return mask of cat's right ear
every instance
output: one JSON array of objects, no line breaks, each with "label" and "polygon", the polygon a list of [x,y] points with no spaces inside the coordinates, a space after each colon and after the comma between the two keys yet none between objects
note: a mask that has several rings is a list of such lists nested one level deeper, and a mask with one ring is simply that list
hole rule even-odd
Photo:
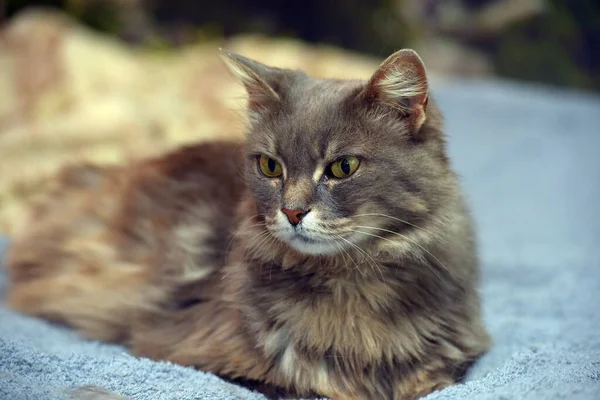
[{"label": "cat's right ear", "polygon": [[428,101],[428,81],[424,63],[415,51],[410,49],[404,49],[398,51],[387,58],[379,67],[368,82],[362,93],[364,99],[370,102],[376,102],[398,110],[405,116],[413,130],[418,131],[425,121]]},{"label": "cat's right ear", "polygon": [[250,111],[255,112],[260,112],[269,109],[280,102],[280,95],[276,92],[281,75],[281,69],[270,67],[227,50],[219,49],[223,60],[235,77],[240,80],[243,84],[248,95],[248,106]]}]

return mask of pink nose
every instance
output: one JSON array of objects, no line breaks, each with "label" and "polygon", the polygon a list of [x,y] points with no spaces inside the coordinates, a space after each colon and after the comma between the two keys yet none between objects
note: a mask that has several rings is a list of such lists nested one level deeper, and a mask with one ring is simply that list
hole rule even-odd
[{"label": "pink nose", "polygon": [[305,210],[297,209],[291,210],[286,208],[282,208],[281,210],[287,217],[290,223],[295,226],[296,225],[300,222],[305,215],[309,212],[309,210]]}]

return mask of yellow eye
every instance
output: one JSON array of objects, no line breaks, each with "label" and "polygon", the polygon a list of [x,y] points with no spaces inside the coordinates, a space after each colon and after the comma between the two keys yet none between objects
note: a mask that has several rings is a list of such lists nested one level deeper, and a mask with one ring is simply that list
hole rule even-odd
[{"label": "yellow eye", "polygon": [[280,163],[272,159],[265,155],[261,155],[259,158],[259,168],[262,173],[266,176],[272,178],[278,177],[282,175],[282,168]]},{"label": "yellow eye", "polygon": [[356,171],[360,163],[359,158],[352,156],[348,156],[339,159],[332,163],[329,168],[333,176],[340,179],[349,177]]}]

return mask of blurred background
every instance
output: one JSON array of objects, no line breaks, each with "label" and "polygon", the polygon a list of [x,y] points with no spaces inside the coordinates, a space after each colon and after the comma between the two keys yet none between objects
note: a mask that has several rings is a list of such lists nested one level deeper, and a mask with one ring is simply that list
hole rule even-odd
[{"label": "blurred background", "polygon": [[137,47],[151,49],[165,49],[247,33],[299,39],[312,43],[323,43],[382,57],[401,47],[415,47],[428,56],[440,57],[439,68],[460,75],[496,75],[504,77],[598,91],[600,87],[600,2],[592,0],[306,0],[295,2],[260,0],[191,1],[187,0],[78,0],[50,1],[6,0],[3,12],[5,22],[30,6],[45,6],[60,10],[93,29],[116,37]]},{"label": "blurred background", "polygon": [[303,69],[313,75],[346,78],[367,78],[382,59],[403,46],[416,49],[426,63],[431,79],[437,84],[467,80],[510,80],[533,86],[550,86],[593,94],[600,91],[600,0],[306,0],[295,2],[229,0],[225,1],[157,0],[76,0],[52,1],[0,0],[0,233],[12,233],[21,219],[27,202],[44,190],[59,167],[72,162],[122,163],[135,158],[155,154],[183,144],[209,138],[242,135],[243,92],[218,60],[216,48],[223,46],[268,64]]}]

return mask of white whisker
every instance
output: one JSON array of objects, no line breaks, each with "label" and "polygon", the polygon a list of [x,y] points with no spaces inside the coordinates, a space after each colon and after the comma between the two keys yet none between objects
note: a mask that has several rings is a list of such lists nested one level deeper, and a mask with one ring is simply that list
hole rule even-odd
[{"label": "white whisker", "polygon": [[448,268],[433,254],[430,251],[420,244],[407,236],[387,229],[367,226],[357,226],[355,227],[360,228],[373,229],[383,231],[396,235],[414,244],[420,248],[428,254],[433,258],[448,272]]},{"label": "white whisker", "polygon": [[262,246],[270,236],[270,234],[268,231],[264,231],[256,237],[252,239],[252,240],[247,247],[250,256],[253,257],[262,249]]},{"label": "white whisker", "polygon": [[[440,265],[442,267],[448,272],[448,269],[439,259],[428,250],[416,242],[409,238],[404,235],[399,234],[395,232],[381,228],[370,227],[366,226],[357,226],[357,228],[375,229],[385,231],[397,235],[414,244],[420,248],[428,254],[437,261]],[[390,239],[377,235],[366,232],[358,231],[357,229],[356,233],[358,233],[378,238],[392,243],[399,244],[399,242],[394,241]],[[442,279],[438,272],[428,263],[426,263],[431,270],[435,273],[438,278]]]},{"label": "white whisker", "polygon": [[[367,260],[366,260],[368,265],[369,265],[373,272],[375,272],[375,268],[372,266],[374,265],[378,270],[382,278],[382,280],[386,280],[380,268],[374,259],[365,251],[359,246],[344,238],[340,236],[340,238],[360,252],[369,259],[369,260]],[[372,261],[373,264],[371,264]]]},{"label": "white whisker", "polygon": [[260,217],[261,215],[260,214],[256,214],[251,216],[247,218],[241,223],[237,226],[241,227],[233,233],[231,238],[226,248],[226,250],[228,253],[235,239],[243,234],[247,233],[251,228],[262,225],[267,225],[263,222],[249,226],[244,226],[247,222],[254,218]]},{"label": "white whisker", "polygon": [[431,233],[427,230],[419,226],[399,218],[384,214],[378,213],[366,213],[364,214],[360,214],[354,215],[354,217],[367,216],[377,216],[384,217],[400,222],[418,229],[423,231],[427,233]]},{"label": "white whisker", "polygon": [[[364,276],[363,272],[362,271],[356,262],[348,252],[344,249],[342,245],[336,242],[334,242],[340,249],[342,251],[347,255],[354,264],[359,273]],[[338,235],[334,235],[335,237],[340,239],[345,240],[344,238]],[[348,268],[347,266],[347,262],[346,264],[346,268]]]}]

